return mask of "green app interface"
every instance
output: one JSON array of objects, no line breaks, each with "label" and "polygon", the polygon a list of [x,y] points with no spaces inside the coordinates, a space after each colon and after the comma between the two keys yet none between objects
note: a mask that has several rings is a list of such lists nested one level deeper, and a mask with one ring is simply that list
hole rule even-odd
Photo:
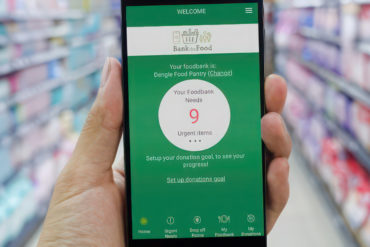
[{"label": "green app interface", "polygon": [[128,89],[129,103],[132,228],[133,239],[201,238],[264,236],[263,176],[262,148],[260,118],[261,114],[258,9],[257,3],[232,4],[133,6],[127,6]]}]

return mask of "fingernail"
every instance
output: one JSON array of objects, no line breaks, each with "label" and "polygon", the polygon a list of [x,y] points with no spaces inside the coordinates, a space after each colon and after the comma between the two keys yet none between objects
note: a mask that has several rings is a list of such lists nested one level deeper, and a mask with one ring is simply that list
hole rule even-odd
[{"label": "fingernail", "polygon": [[277,74],[272,74],[268,76],[267,79],[272,80],[280,80],[284,78],[280,75],[278,74]]},{"label": "fingernail", "polygon": [[101,88],[105,87],[106,83],[108,82],[111,70],[111,59],[108,57],[105,62],[102,73],[101,86]]}]

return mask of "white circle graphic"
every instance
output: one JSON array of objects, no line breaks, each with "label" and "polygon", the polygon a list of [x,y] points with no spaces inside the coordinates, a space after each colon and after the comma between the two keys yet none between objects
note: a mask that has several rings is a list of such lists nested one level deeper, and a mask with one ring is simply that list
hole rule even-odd
[{"label": "white circle graphic", "polygon": [[230,106],[225,96],[219,88],[206,81],[193,79],[181,82],[172,87],[163,98],[159,108],[159,120],[160,126],[164,135],[172,144],[181,149],[188,151],[201,151],[209,149],[219,143],[223,138],[227,132],[230,124]]}]

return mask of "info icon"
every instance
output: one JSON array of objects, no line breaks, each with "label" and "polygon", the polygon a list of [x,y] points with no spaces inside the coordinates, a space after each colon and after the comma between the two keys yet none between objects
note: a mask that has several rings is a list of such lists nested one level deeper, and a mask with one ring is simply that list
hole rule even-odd
[{"label": "info icon", "polygon": [[166,221],[168,225],[173,225],[175,222],[175,218],[171,216],[169,217],[168,217]]}]

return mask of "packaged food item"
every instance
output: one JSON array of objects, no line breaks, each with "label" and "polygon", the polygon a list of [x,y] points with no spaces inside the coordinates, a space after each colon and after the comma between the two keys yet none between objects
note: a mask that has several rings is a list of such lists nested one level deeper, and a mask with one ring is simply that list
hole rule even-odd
[{"label": "packaged food item", "polygon": [[370,213],[370,178],[358,163],[351,166],[351,178],[349,182],[350,186],[350,190],[347,198],[343,206],[343,212],[348,220],[352,228],[356,230],[360,230],[363,225],[365,225]]},{"label": "packaged food item", "polygon": [[15,106],[15,111],[14,111],[17,122],[17,124],[21,124],[26,121],[29,120],[34,117],[43,113],[44,114],[49,107],[51,102],[51,96],[50,92],[48,92],[41,94],[37,95],[37,97],[32,98],[20,103]]},{"label": "packaged food item", "polygon": [[2,78],[4,79],[0,79],[0,100],[3,100],[7,98],[11,93],[11,89],[9,81],[8,82],[7,78]]},{"label": "packaged food item", "polygon": [[365,106],[360,103],[354,103],[352,107],[352,113],[351,122],[352,130],[355,134],[357,138],[362,144],[365,148],[366,149],[370,151],[370,108]]},{"label": "packaged food item", "polygon": [[370,246],[370,216],[369,216],[366,222],[360,231],[360,236],[362,240],[365,244],[366,246]]},{"label": "packaged food item", "polygon": [[42,65],[38,65],[24,69],[18,72],[17,71],[18,83],[18,88],[19,90],[23,90],[39,83],[41,83],[48,79],[48,69],[47,64],[40,64]]},{"label": "packaged food item", "polygon": [[1,183],[11,175],[13,171],[13,167],[11,165],[10,154],[8,149],[4,147],[1,147],[0,150],[0,159],[2,163],[1,162],[0,171],[0,183]]},{"label": "packaged food item", "polygon": [[349,188],[348,185],[348,179],[346,165],[346,156],[345,151],[343,147],[337,139],[331,137],[327,137],[322,140],[321,160],[319,168],[320,173],[323,179],[328,185],[333,196],[339,206],[347,197]]},{"label": "packaged food item", "polygon": [[365,66],[364,70],[363,83],[360,84],[361,87],[368,92],[370,92],[370,55],[363,55],[365,56],[364,61],[365,59]]},{"label": "packaged food item", "polygon": [[[0,110],[0,137],[5,136],[3,135],[9,134],[9,131],[13,123],[12,118],[12,114],[6,109],[4,110]],[[1,150],[1,146],[0,148]]]},{"label": "packaged food item", "polygon": [[365,5],[365,4],[361,6],[361,8],[359,16],[360,19],[359,34],[360,39],[365,40],[370,40],[370,32],[369,28],[370,24],[370,4]]}]

